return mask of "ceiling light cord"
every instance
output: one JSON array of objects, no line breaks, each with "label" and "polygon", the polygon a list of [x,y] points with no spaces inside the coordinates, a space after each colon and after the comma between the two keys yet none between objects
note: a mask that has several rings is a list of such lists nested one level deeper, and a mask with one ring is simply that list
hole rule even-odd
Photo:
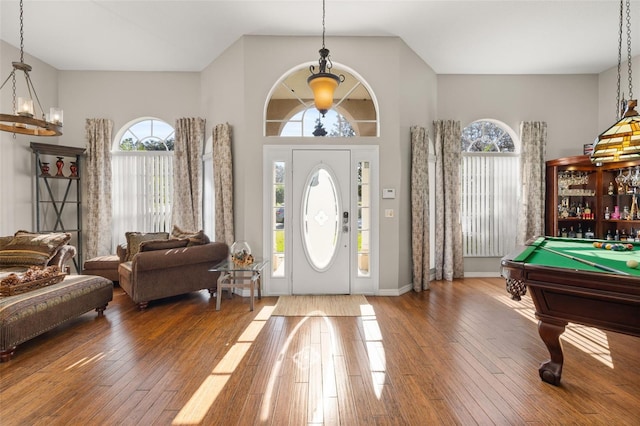
[{"label": "ceiling light cord", "polygon": [[622,50],[622,36],[623,32],[624,10],[624,1],[620,0],[619,22],[618,43],[618,51],[617,74],[617,92],[615,108],[615,114],[616,120],[620,119],[622,115],[622,106],[620,97],[621,93],[621,72]]},{"label": "ceiling light cord", "polygon": [[322,49],[325,49],[325,16],[326,12],[325,7],[325,0],[323,0],[323,4],[322,23]]},{"label": "ceiling light cord", "polygon": [[20,16],[19,14],[20,20],[20,62],[24,63],[24,35],[23,14],[23,0],[20,0]]},{"label": "ceiling light cord", "polygon": [[633,99],[632,84],[632,60],[631,37],[631,21],[630,4],[630,0],[626,0],[626,12],[627,48],[628,72],[629,94],[629,99]]}]

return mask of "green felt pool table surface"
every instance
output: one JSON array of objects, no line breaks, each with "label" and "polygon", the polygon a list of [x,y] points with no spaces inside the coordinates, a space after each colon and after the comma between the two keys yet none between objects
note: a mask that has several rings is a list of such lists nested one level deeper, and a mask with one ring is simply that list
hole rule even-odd
[{"label": "green felt pool table surface", "polygon": [[[501,272],[506,280],[507,290],[516,301],[528,292],[534,302],[539,334],[549,351],[550,359],[539,366],[541,380],[556,385],[560,383],[564,357],[560,337],[567,323],[571,322],[640,337],[640,268],[634,269],[627,266],[626,262],[630,259],[640,260],[640,243],[620,242],[633,245],[632,250],[614,251],[594,247],[593,242],[614,243],[610,241],[548,237],[540,237],[527,242],[526,246],[518,248],[501,260]],[[585,261],[595,263],[596,267],[582,262]],[[616,271],[602,270],[603,266]]]},{"label": "green felt pool table surface", "polygon": [[[576,270],[605,273],[616,273],[611,271],[607,271],[594,266],[564,256],[569,256],[617,270],[632,276],[640,277],[640,267],[634,269],[627,266],[626,263],[630,258],[640,262],[640,242],[625,242],[584,239],[545,237],[540,237],[525,247],[523,251],[513,258],[513,262],[522,262],[528,264],[572,269]],[[594,242],[600,242],[604,244],[630,244],[634,246],[632,250],[617,251],[594,247]],[[552,250],[559,253],[548,251]]]}]

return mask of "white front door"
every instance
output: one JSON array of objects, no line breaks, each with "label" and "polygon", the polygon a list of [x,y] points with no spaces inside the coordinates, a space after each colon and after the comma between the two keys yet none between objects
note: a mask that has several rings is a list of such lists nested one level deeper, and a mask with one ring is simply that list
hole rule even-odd
[{"label": "white front door", "polygon": [[350,150],[293,150],[292,208],[289,212],[293,233],[292,294],[347,294],[351,293],[350,278],[350,233],[351,229],[350,170]]}]

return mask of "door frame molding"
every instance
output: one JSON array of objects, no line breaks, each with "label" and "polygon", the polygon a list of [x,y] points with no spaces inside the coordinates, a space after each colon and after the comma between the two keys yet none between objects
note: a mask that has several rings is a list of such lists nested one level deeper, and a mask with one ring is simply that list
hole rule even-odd
[{"label": "door frame molding", "polygon": [[[263,145],[263,239],[263,245],[262,249],[263,257],[271,260],[273,228],[271,212],[273,183],[271,174],[273,162],[280,161],[285,162],[285,207],[291,198],[293,150],[347,150],[351,152],[351,165],[352,169],[359,161],[369,161],[371,169],[370,177],[371,203],[371,227],[370,252],[369,256],[370,266],[369,277],[359,277],[357,273],[357,250],[351,250],[351,266],[350,270],[351,294],[379,295],[379,193],[379,147],[375,145],[307,145]],[[268,266],[263,273],[262,282],[264,294],[274,296],[292,294],[292,282],[291,253],[285,249],[285,265],[283,277],[272,277],[272,264]],[[285,247],[292,247],[293,231],[290,221],[284,221],[285,238]],[[352,214],[357,211],[357,185],[352,181],[350,187],[351,201],[350,210]],[[351,232],[351,247],[357,247],[357,232]]]}]

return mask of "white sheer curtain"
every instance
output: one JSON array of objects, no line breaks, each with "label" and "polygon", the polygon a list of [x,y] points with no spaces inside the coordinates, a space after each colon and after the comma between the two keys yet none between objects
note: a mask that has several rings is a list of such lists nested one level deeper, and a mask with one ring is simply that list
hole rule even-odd
[{"label": "white sheer curtain", "polygon": [[171,232],[173,181],[173,151],[115,151],[112,160],[113,178],[113,193],[112,197],[113,207],[113,254],[117,245],[126,242],[125,233],[130,231],[145,232]]},{"label": "white sheer curtain", "polygon": [[430,253],[429,214],[428,143],[427,129],[413,125],[411,129],[411,146],[412,150],[411,171],[411,191],[412,235],[413,284],[413,289],[418,292],[429,289],[429,273],[430,267],[429,263]]},{"label": "white sheer curtain", "polygon": [[86,259],[111,254],[111,230],[112,210],[111,195],[112,189],[111,150],[113,122],[108,119],[95,118],[86,120],[87,159],[85,170],[81,171],[86,185],[86,197],[85,208],[87,218],[85,230],[86,252],[82,258]]}]

